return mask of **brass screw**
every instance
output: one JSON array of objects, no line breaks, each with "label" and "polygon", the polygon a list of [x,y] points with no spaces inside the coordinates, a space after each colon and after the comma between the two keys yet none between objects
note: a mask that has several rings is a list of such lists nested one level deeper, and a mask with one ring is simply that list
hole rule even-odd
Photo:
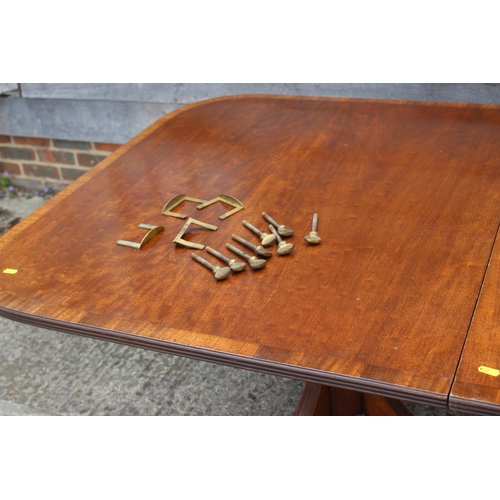
[{"label": "brass screw", "polygon": [[222,261],[226,263],[230,267],[233,272],[242,272],[246,267],[246,263],[242,262],[235,259],[231,259],[210,247],[206,245],[205,250]]},{"label": "brass screw", "polygon": [[277,252],[279,256],[286,255],[290,253],[293,250],[294,246],[293,244],[285,242],[279,235],[276,229],[271,225],[268,226],[271,231],[276,237],[278,244],[278,248]]},{"label": "brass screw", "polygon": [[286,227],[285,225],[279,224],[266,213],[262,211],[262,214],[263,218],[271,224],[277,229],[277,232],[280,236],[285,237],[293,236],[294,232],[292,229]]},{"label": "brass screw", "polygon": [[251,256],[230,244],[226,244],[226,247],[233,252],[248,261],[251,268],[254,269],[260,269],[265,267],[267,261],[264,259],[260,259],[255,256]]},{"label": "brass screw", "polygon": [[266,249],[262,246],[260,245],[257,246],[238,236],[239,235],[232,234],[232,238],[243,245],[252,250],[260,256],[268,258],[272,256],[272,252]]},{"label": "brass screw", "polygon": [[230,267],[226,267],[220,268],[222,267],[212,265],[211,263],[200,257],[194,253],[190,253],[192,258],[212,271],[215,276],[216,280],[221,280],[226,279],[229,275],[231,271]]},{"label": "brass screw", "polygon": [[276,237],[272,234],[266,233],[261,231],[257,228],[245,220],[241,221],[245,227],[246,227],[260,237],[262,246],[269,246],[275,242],[276,241]]},{"label": "brass screw", "polygon": [[318,215],[316,212],[313,216],[311,232],[303,238],[311,245],[316,245],[320,244],[322,240],[317,232],[318,219]]}]

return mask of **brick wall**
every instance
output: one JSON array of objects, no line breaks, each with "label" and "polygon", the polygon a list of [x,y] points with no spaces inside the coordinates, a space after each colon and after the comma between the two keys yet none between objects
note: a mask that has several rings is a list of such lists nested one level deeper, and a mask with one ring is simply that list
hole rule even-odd
[{"label": "brick wall", "polygon": [[58,191],[69,184],[117,149],[121,145],[95,142],[76,141],[6,136],[0,136],[0,174],[5,171],[9,173],[14,185],[37,191],[48,187]]}]

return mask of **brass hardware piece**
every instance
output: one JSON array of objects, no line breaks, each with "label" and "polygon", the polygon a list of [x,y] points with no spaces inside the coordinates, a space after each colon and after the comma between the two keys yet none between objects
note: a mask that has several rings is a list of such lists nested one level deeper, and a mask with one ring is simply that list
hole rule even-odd
[{"label": "brass hardware piece", "polygon": [[288,237],[293,235],[294,231],[291,229],[286,227],[285,225],[279,224],[266,213],[262,211],[262,215],[264,219],[276,228],[279,235],[283,237]]},{"label": "brass hardware piece", "polygon": [[2,272],[6,274],[10,274],[12,275],[17,274],[18,270],[16,269],[7,268],[2,271]]},{"label": "brass hardware piece", "polygon": [[116,243],[119,245],[128,247],[136,249],[141,249],[145,244],[151,240],[161,232],[164,230],[164,226],[156,226],[142,223],[137,226],[140,228],[149,230],[147,234],[143,238],[140,243],[123,240],[119,239]]},{"label": "brass hardware piece", "polygon": [[189,201],[199,203],[203,203],[207,200],[205,200],[189,197],[184,194],[179,194],[170,199],[164,206],[162,210],[162,215],[171,216],[177,218],[185,219],[188,215],[172,212],[172,210],[185,201]]},{"label": "brass hardware piece", "polygon": [[251,256],[230,244],[226,244],[226,247],[234,253],[238,255],[248,261],[251,268],[254,269],[260,269],[265,267],[267,261],[264,259],[260,259],[255,256]]},{"label": "brass hardware piece", "polygon": [[190,242],[182,238],[182,237],[188,228],[191,224],[195,224],[200,226],[214,231],[218,229],[218,227],[214,225],[199,221],[190,217],[185,224],[173,241],[175,243],[191,248],[200,249],[204,249],[206,245]]},{"label": "brass hardware piece", "polygon": [[322,240],[317,231],[318,219],[318,215],[316,212],[313,216],[311,232],[303,238],[311,245],[316,245],[320,244]]},{"label": "brass hardware piece", "polygon": [[276,239],[275,235],[260,231],[260,230],[245,220],[241,221],[245,227],[246,227],[260,237],[262,246],[269,246],[274,243]]},{"label": "brass hardware piece", "polygon": [[285,242],[278,233],[276,229],[273,225],[269,224],[269,228],[271,231],[276,237],[278,245],[278,249],[277,252],[279,256],[290,254],[294,247],[294,245],[293,244]]},{"label": "brass hardware piece", "polygon": [[238,236],[239,235],[232,234],[232,238],[236,241],[249,248],[259,255],[267,258],[272,257],[272,252],[266,249],[262,246],[260,245],[257,246]]},{"label": "brass hardware piece", "polygon": [[231,270],[229,267],[225,267],[221,268],[222,267],[212,265],[212,264],[204,259],[193,253],[190,254],[192,258],[212,271],[214,275],[217,280],[222,280],[227,278],[231,272]]},{"label": "brass hardware piece", "polygon": [[230,267],[233,272],[242,272],[246,267],[246,263],[242,262],[235,259],[231,259],[210,247],[206,245],[205,249],[206,251],[219,259],[224,262]]},{"label": "brass hardware piece", "polygon": [[224,194],[220,194],[220,195],[213,199],[205,202],[196,207],[200,210],[218,201],[220,201],[236,208],[227,212],[219,217],[220,220],[224,220],[224,219],[245,208],[242,203],[231,195]]}]

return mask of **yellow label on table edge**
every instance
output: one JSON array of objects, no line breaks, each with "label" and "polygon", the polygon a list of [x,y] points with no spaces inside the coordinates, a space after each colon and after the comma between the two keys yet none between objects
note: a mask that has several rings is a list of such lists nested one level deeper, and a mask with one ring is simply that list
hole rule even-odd
[{"label": "yellow label on table edge", "polygon": [[3,270],[3,273],[8,274],[15,274],[19,271],[16,269],[10,269],[8,268]]},{"label": "yellow label on table edge", "polygon": [[500,375],[500,370],[484,366],[480,366],[478,369],[479,372],[484,373],[488,375],[496,377]]}]

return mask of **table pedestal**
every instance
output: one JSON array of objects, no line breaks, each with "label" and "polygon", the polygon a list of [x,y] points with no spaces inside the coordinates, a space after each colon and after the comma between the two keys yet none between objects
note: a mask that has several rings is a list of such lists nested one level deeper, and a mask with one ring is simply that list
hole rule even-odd
[{"label": "table pedestal", "polygon": [[411,412],[405,407],[401,401],[376,395],[338,388],[307,382],[304,387],[303,393],[295,414],[297,416],[352,416],[356,415],[379,416],[411,416]]}]

